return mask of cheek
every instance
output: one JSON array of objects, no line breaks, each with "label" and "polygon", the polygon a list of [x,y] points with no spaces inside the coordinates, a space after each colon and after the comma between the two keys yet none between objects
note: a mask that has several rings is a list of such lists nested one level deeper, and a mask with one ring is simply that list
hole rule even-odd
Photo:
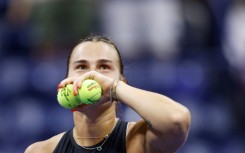
[{"label": "cheek", "polygon": [[117,80],[121,80],[121,78],[122,78],[120,73],[116,73],[114,76],[115,79]]},{"label": "cheek", "polygon": [[68,77],[76,77],[80,74],[76,73],[75,72],[75,71],[71,69],[69,69],[68,73]]},{"label": "cheek", "polygon": [[75,71],[71,72],[70,78],[71,77],[79,77],[86,73],[87,72],[81,71]]},{"label": "cheek", "polygon": [[113,71],[104,73],[102,72],[101,74],[113,79],[119,80],[120,78],[120,74],[119,73],[115,71]]}]

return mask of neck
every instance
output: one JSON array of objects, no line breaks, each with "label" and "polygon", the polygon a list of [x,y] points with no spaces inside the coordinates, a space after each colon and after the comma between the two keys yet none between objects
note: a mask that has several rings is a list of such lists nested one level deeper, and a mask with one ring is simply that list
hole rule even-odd
[{"label": "neck", "polygon": [[101,105],[87,106],[87,108],[83,108],[83,110],[79,110],[74,112],[74,123],[75,127],[73,132],[74,138],[79,145],[84,146],[91,146],[96,144],[102,140],[104,139],[104,137],[110,133],[116,122],[115,105],[115,103],[105,103]]}]

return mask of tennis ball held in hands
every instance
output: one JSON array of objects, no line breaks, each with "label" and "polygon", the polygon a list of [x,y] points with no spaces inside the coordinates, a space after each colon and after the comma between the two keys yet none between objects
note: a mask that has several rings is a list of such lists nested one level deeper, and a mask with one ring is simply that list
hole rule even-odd
[{"label": "tennis ball held in hands", "polygon": [[76,107],[80,105],[81,104],[81,100],[79,99],[79,95],[74,96],[73,93],[73,84],[69,84],[59,90],[57,97],[57,99],[60,105],[64,107],[64,108],[71,109]]},{"label": "tennis ball held in hands", "polygon": [[100,99],[102,92],[101,86],[95,81],[93,80],[85,80],[82,84],[82,86],[79,90],[78,88],[78,93],[75,97],[73,94],[73,84],[69,84],[59,90],[57,97],[59,104],[65,108],[70,109],[72,109],[82,104],[92,104],[96,102]]},{"label": "tennis ball held in hands", "polygon": [[97,102],[101,97],[102,91],[101,87],[97,81],[93,80],[88,79],[88,80],[83,81],[82,86],[79,90],[79,97],[82,103],[87,104],[92,104]]}]

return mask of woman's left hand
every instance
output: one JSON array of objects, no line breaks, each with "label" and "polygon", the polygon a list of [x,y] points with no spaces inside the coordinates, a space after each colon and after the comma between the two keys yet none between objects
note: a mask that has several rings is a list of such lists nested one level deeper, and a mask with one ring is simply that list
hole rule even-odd
[{"label": "woman's left hand", "polygon": [[73,84],[74,86],[74,94],[76,94],[78,93],[78,89],[82,86],[82,82],[85,80],[90,79],[97,81],[100,85],[102,89],[103,93],[103,97],[104,96],[108,98],[109,98],[109,94],[110,86],[112,86],[114,79],[101,74],[95,71],[90,71],[78,77],[70,77],[65,79],[59,84],[59,88],[65,87],[68,84]]}]

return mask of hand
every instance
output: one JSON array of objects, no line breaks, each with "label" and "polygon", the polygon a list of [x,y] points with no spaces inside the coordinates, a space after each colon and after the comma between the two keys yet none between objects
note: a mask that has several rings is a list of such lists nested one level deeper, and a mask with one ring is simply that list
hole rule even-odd
[{"label": "hand", "polygon": [[97,81],[100,85],[102,89],[103,93],[102,91],[103,96],[110,98],[109,97],[109,93],[110,87],[113,83],[113,79],[95,71],[90,71],[78,77],[71,77],[67,78],[62,81],[61,82],[58,86],[58,88],[60,88],[64,87],[68,84],[73,84],[74,86],[74,93],[72,94],[76,95],[78,93],[78,89],[82,86],[82,82],[87,79],[91,79]]}]

